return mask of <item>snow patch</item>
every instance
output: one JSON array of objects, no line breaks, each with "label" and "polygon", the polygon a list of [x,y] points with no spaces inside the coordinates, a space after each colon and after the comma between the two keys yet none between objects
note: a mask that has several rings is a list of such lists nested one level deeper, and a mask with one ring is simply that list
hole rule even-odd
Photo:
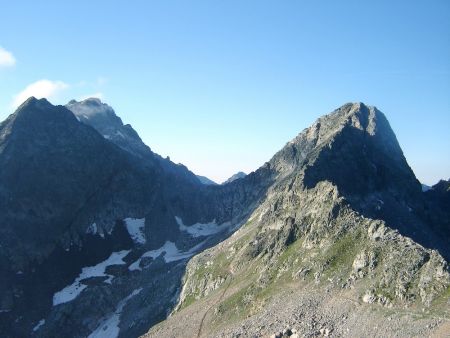
[{"label": "snow patch", "polygon": [[143,257],[140,258],[131,264],[128,268],[130,271],[140,270],[141,272],[142,268],[138,265],[140,265],[141,259]]},{"label": "snow patch", "polygon": [[226,222],[219,225],[214,220],[209,223],[197,223],[190,226],[186,226],[183,222],[181,218],[177,216],[175,216],[176,221],[179,226],[180,231],[188,232],[192,237],[196,237],[209,236],[226,230],[230,228],[231,222]]},{"label": "snow patch", "polygon": [[55,293],[53,297],[53,306],[71,301],[75,299],[87,286],[80,282],[86,278],[95,277],[103,277],[101,276],[109,277],[104,281],[110,284],[114,276],[105,274],[105,271],[108,266],[122,264],[126,263],[122,260],[131,250],[123,250],[119,252],[113,252],[106,261],[101,262],[94,266],[86,267],[83,268],[82,271],[72,284],[66,287],[60,291]]},{"label": "snow patch", "polygon": [[120,316],[125,306],[129,300],[133,297],[137,295],[141,292],[142,288],[140,288],[135,290],[128,296],[119,302],[115,312],[108,317],[104,319],[101,323],[87,338],[114,338],[118,337],[119,332]]},{"label": "snow patch", "polygon": [[45,323],[45,319],[41,319],[36,326],[32,329],[34,333],[35,332],[38,331],[40,327],[44,325]]},{"label": "snow patch", "polygon": [[145,222],[145,218],[140,219],[132,218],[127,218],[124,220],[126,225],[127,230],[131,237],[134,242],[138,244],[145,244],[146,241],[144,233]]},{"label": "snow patch", "polygon": [[166,263],[168,263],[188,258],[192,256],[203,246],[206,241],[204,241],[196,245],[187,251],[182,252],[176,247],[175,243],[170,241],[166,241],[166,243],[162,247],[158,249],[145,252],[140,258],[131,264],[128,268],[130,271],[137,270],[143,270],[140,266],[141,259],[145,257],[150,257],[154,259],[162,255]]}]

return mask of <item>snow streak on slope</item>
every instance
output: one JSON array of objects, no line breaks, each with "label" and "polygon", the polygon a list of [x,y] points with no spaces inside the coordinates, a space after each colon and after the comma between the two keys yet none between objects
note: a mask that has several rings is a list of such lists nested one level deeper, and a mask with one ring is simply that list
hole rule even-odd
[{"label": "snow streak on slope", "polygon": [[108,277],[105,281],[107,283],[111,283],[113,276],[105,274],[105,271],[108,266],[122,264],[126,263],[122,260],[131,250],[124,250],[119,252],[113,252],[108,259],[93,266],[83,268],[82,271],[72,284],[66,287],[60,291],[54,294],[53,299],[53,306],[63,303],[71,301],[77,297],[88,285],[83,284],[82,280],[92,277]]},{"label": "snow streak on slope", "polygon": [[145,222],[145,218],[140,219],[132,218],[127,218],[124,220],[128,232],[130,235],[133,241],[138,244],[145,244],[146,241],[144,233]]},{"label": "snow streak on slope", "polygon": [[114,338],[118,337],[119,332],[120,316],[124,307],[131,298],[137,295],[141,292],[142,288],[140,288],[135,290],[128,296],[119,302],[115,312],[108,317],[104,319],[101,323],[96,329],[96,330],[89,335],[88,338]]},{"label": "snow streak on slope", "polygon": [[42,325],[43,326],[45,323],[45,319],[41,319],[34,327],[32,330],[34,332],[38,331]]},{"label": "snow streak on slope", "polygon": [[150,257],[154,259],[162,255],[163,255],[165,262],[168,263],[184,259],[189,258],[195,254],[204,245],[205,241],[202,242],[196,245],[187,251],[181,252],[176,246],[174,242],[167,241],[162,247],[158,249],[145,252],[140,258],[129,266],[129,270],[133,271],[134,270],[142,270],[140,263],[143,257]]},{"label": "snow streak on slope", "polygon": [[226,230],[231,226],[230,222],[226,222],[219,225],[214,220],[209,223],[198,223],[188,226],[185,225],[180,217],[175,216],[176,221],[178,224],[180,230],[189,233],[192,237],[196,237],[209,236]]}]

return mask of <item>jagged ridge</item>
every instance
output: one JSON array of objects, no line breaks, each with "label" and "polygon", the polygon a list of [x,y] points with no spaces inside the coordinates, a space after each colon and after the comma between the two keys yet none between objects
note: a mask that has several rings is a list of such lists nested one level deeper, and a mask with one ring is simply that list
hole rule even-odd
[{"label": "jagged ridge", "polygon": [[[148,336],[166,335],[169,327],[171,334],[181,333],[179,325],[188,325],[182,319],[185,313],[192,314],[206,303],[217,301],[203,323],[201,333],[208,336],[257,335],[269,334],[266,326],[279,327],[275,319],[265,317],[265,330],[260,324],[258,314],[271,307],[286,289],[321,290],[353,298],[355,302],[376,303],[383,307],[409,306],[417,302],[429,306],[435,305],[444,314],[450,279],[447,263],[437,251],[427,249],[404,235],[438,248],[445,249],[445,240],[439,240],[436,228],[424,221],[423,202],[420,184],[407,164],[397,140],[384,115],[375,108],[356,103],[347,104],[319,120],[300,134],[272,158],[266,166],[275,172],[276,178],[268,190],[267,197],[238,232],[221,244],[196,256],[189,262],[179,303],[172,319],[150,331]],[[302,321],[292,320],[307,334],[308,330]],[[337,334],[344,334],[341,328],[328,323]],[[292,319],[292,313],[285,312],[280,317]],[[189,334],[196,334],[195,325]]]}]

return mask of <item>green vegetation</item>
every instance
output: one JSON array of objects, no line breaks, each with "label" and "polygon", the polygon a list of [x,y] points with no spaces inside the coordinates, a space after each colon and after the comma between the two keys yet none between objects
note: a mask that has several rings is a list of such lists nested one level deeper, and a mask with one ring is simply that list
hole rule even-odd
[{"label": "green vegetation", "polygon": [[324,265],[324,277],[348,277],[351,271],[353,262],[358,253],[362,250],[362,236],[361,229],[357,228],[353,231],[349,232],[343,237],[336,241],[321,254],[321,261]]}]

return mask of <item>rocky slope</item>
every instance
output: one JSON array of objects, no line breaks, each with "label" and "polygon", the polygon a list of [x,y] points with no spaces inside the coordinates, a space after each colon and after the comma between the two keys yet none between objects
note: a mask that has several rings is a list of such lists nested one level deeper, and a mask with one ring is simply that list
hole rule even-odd
[{"label": "rocky slope", "polygon": [[267,192],[267,196],[239,230],[222,243],[195,256],[189,263],[182,282],[183,288],[176,308],[169,319],[154,327],[146,336],[182,337],[254,337],[276,335],[290,337],[294,328],[299,336],[394,336],[421,336],[435,332],[448,332],[450,279],[447,261],[449,228],[443,216],[440,221],[429,221],[437,202],[428,201],[407,163],[385,116],[375,108],[358,103],[345,105],[329,115],[322,117],[278,152],[267,165],[277,175]]}]

